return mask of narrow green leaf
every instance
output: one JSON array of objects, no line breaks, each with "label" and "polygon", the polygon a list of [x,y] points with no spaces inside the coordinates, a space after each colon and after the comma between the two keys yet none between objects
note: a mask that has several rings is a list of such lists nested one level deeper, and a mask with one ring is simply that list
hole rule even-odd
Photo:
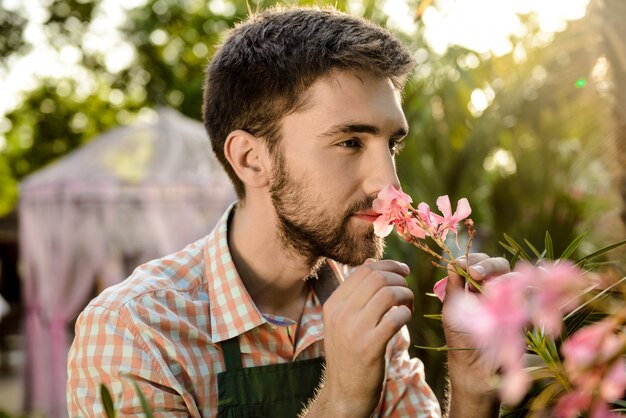
[{"label": "narrow green leaf", "polygon": [[546,258],[549,260],[554,260],[554,250],[552,238],[549,232],[550,231],[546,231],[545,238],[545,243],[544,243],[546,254]]},{"label": "narrow green leaf", "polygon": [[533,253],[536,257],[536,258],[541,259],[542,257],[542,253],[540,253],[536,247],[529,241],[526,239],[524,239],[524,242]]},{"label": "narrow green leaf", "polygon": [[477,348],[472,347],[468,347],[450,348],[446,345],[438,347],[414,345],[414,347],[421,349],[429,350],[434,351],[458,351],[473,350],[477,350]]},{"label": "narrow green leaf", "polygon": [[515,267],[519,258],[520,253],[519,252],[515,252],[510,262],[510,267],[512,271]]},{"label": "narrow green leaf", "polygon": [[116,418],[116,412],[114,407],[114,403],[110,392],[106,386],[102,382],[100,385],[100,394],[102,402],[107,418]]},{"label": "narrow green leaf", "polygon": [[596,295],[579,306],[564,317],[564,321],[570,318],[582,309],[591,303],[599,298],[603,297],[613,288],[625,281],[626,281],[626,276],[604,289]]},{"label": "narrow green leaf", "polygon": [[510,253],[512,254],[516,254],[518,251],[514,248],[506,244],[501,241],[499,241],[500,246],[501,246],[505,249]]},{"label": "narrow green leaf", "polygon": [[140,400],[142,407],[142,409],[147,418],[154,418],[148,403],[144,395],[135,380],[132,380],[133,385],[135,389],[136,393]]},{"label": "narrow green leaf", "polygon": [[563,252],[560,256],[559,258],[564,260],[569,259],[569,258],[579,246],[582,242],[585,237],[586,237],[587,233],[583,233],[574,239]]},{"label": "narrow green leaf", "polygon": [[593,253],[581,258],[576,261],[576,264],[582,265],[585,262],[590,259],[596,257],[626,244],[626,240],[623,240],[618,242],[598,250],[594,252]]},{"label": "narrow green leaf", "polygon": [[517,252],[518,250],[520,254],[520,258],[521,258],[527,261],[531,261],[532,259],[530,256],[519,243],[516,242],[513,238],[506,234],[503,234],[505,239],[510,246],[514,248]]},{"label": "narrow green leaf", "polygon": [[442,314],[424,314],[423,316],[424,318],[433,319],[441,320],[442,318]]}]

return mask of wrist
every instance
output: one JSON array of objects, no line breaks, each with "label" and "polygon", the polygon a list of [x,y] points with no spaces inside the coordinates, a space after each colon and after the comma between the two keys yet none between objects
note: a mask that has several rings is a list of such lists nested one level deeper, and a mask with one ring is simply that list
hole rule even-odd
[{"label": "wrist", "polygon": [[499,417],[500,401],[496,390],[494,390],[488,382],[476,384],[478,380],[470,379],[458,379],[455,381],[450,380],[448,394],[448,418],[489,417]]},{"label": "wrist", "polygon": [[319,391],[315,399],[310,405],[307,412],[303,417],[309,418],[320,417],[347,418],[367,418],[371,417],[373,410],[369,402],[339,395],[334,391],[325,385]]}]

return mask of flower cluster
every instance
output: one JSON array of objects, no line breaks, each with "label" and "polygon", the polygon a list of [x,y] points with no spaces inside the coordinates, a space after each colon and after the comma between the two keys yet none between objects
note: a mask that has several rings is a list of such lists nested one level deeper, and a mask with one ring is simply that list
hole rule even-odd
[{"label": "flower cluster", "polygon": [[[468,231],[468,240],[466,250],[466,255],[469,250],[474,233],[473,222],[468,217],[472,211],[467,199],[463,198],[458,201],[456,211],[452,212],[451,202],[447,195],[440,196],[435,203],[442,214],[432,212],[430,206],[424,202],[419,203],[416,209],[411,206],[412,201],[411,197],[392,185],[388,185],[380,191],[373,203],[373,210],[380,214],[373,224],[375,234],[381,237],[386,237],[394,228],[405,240],[434,257],[438,262],[434,264],[438,267],[447,268],[451,266],[467,279],[476,285],[468,272],[458,267],[455,257],[445,241],[449,232],[454,234],[458,249],[458,225],[463,221]],[[438,283],[435,291],[441,300],[445,291],[445,279]],[[443,255],[431,248],[425,241],[425,237],[430,237],[435,244],[443,251]]]},{"label": "flower cluster", "polygon": [[466,198],[459,200],[456,211],[452,214],[451,202],[447,195],[441,196],[437,199],[436,203],[442,215],[431,212],[429,205],[423,202],[419,203],[417,211],[411,207],[412,200],[410,196],[393,186],[389,185],[382,189],[373,203],[373,209],[380,214],[374,223],[374,230],[377,235],[383,237],[389,235],[395,226],[398,233],[408,241],[415,239],[424,239],[427,235],[444,242],[449,231],[457,235],[457,225],[471,214],[471,208]]},{"label": "flower cluster", "polygon": [[622,399],[626,386],[626,361],[623,356],[626,348],[626,336],[623,331],[624,320],[614,316],[582,328],[563,343],[561,350],[565,360],[564,365],[566,373],[573,387],[571,391],[559,399],[555,409],[559,418],[566,418],[577,417],[581,411],[590,411],[591,418],[600,417],[617,417],[609,411],[609,403]]},{"label": "flower cluster", "polygon": [[[529,258],[516,264],[512,272],[491,279],[481,285],[474,282],[467,271],[459,267],[445,241],[448,231],[457,235],[457,225],[464,220],[468,230],[467,254],[472,239],[475,233],[471,219],[465,219],[472,213],[467,199],[460,199],[453,214],[448,196],[442,196],[437,199],[437,206],[443,215],[432,213],[427,203],[419,203],[417,210],[411,208],[412,199],[390,185],[380,192],[373,207],[380,215],[374,224],[376,235],[386,236],[395,228],[404,239],[435,257],[437,265],[448,269],[453,268],[473,284],[480,292],[461,291],[445,296],[446,279],[439,280],[434,288],[434,294],[448,305],[447,319],[454,328],[467,333],[481,354],[481,359],[499,373],[497,385],[504,404],[515,405],[524,398],[534,380],[539,382],[541,387],[528,408],[531,412],[553,408],[552,416],[559,418],[574,418],[585,412],[591,418],[613,418],[622,416],[611,410],[611,404],[619,404],[626,390],[626,309],[623,305],[623,295],[618,296],[615,303],[609,303],[611,290],[626,281],[626,277],[608,285],[569,260],[542,260],[532,263]],[[572,317],[598,298],[602,298],[604,310],[593,312],[603,319],[581,327],[564,327],[564,319]],[[440,252],[433,251],[424,241],[428,236],[441,248]]]},{"label": "flower cluster", "polygon": [[569,262],[557,264],[547,263],[537,266],[523,262],[518,264],[513,272],[487,282],[482,288],[483,294],[465,292],[450,295],[450,320],[456,328],[469,332],[474,342],[482,352],[482,358],[501,372],[500,396],[505,403],[514,404],[520,401],[530,386],[530,376],[525,372],[524,355],[527,349],[525,331],[529,326],[534,327],[553,337],[557,337],[562,330],[563,316],[575,308],[579,296],[585,287],[585,281],[581,271]]}]

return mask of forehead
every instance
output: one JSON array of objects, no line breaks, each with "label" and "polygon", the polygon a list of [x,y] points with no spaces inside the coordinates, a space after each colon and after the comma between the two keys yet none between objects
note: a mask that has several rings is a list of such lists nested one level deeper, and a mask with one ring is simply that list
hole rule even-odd
[{"label": "forehead", "polygon": [[383,133],[395,131],[399,128],[406,126],[406,121],[401,106],[401,94],[390,79],[378,77],[368,73],[358,73],[336,70],[314,82],[305,94],[305,105],[296,112],[286,116],[283,120],[282,126],[283,136],[288,137],[291,132],[301,132],[305,130],[312,134],[324,131],[329,128],[338,124],[347,123],[366,124],[376,126]]}]

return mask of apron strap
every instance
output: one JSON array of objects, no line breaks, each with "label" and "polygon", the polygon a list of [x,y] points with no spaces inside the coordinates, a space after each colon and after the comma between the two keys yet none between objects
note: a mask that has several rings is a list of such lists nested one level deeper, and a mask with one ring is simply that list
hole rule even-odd
[{"label": "apron strap", "polygon": [[320,267],[318,274],[318,278],[310,279],[311,285],[319,301],[323,305],[330,296],[339,285],[339,280],[343,281],[343,277],[341,277],[341,273],[335,270],[331,265],[332,261],[328,260]]},{"label": "apron strap", "polygon": [[241,357],[241,353],[238,340],[238,335],[230,339],[225,340],[220,343],[223,351],[224,359],[225,363],[226,371],[238,370],[243,368]]}]

